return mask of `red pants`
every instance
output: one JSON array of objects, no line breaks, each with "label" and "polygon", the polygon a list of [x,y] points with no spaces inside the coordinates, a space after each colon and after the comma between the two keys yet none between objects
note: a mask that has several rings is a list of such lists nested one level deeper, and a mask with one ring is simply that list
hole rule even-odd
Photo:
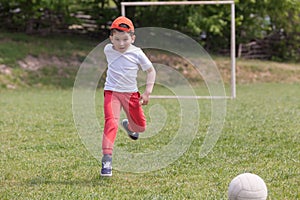
[{"label": "red pants", "polygon": [[135,132],[144,132],[146,127],[146,121],[142,107],[140,104],[140,92],[128,93],[124,93],[109,91],[104,91],[104,109],[105,121],[103,137],[102,144],[102,148],[103,154],[112,154],[113,150],[113,146],[115,141],[118,129],[120,114],[122,107],[127,116],[129,123],[128,127],[130,131]]}]

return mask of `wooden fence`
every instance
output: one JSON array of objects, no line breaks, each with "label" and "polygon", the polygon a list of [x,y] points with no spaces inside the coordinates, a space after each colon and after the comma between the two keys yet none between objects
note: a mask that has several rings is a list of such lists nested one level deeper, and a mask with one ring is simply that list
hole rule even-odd
[{"label": "wooden fence", "polygon": [[275,44],[280,42],[284,39],[282,34],[280,33],[273,33],[262,39],[257,39],[250,42],[246,44],[239,44],[238,51],[238,55],[236,55],[240,58],[255,59],[268,59],[272,58],[276,50],[276,49],[273,48]]}]

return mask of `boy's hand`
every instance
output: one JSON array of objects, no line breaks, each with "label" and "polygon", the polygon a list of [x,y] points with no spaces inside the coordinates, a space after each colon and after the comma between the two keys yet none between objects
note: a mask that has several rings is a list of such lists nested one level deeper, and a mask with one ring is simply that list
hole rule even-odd
[{"label": "boy's hand", "polygon": [[143,105],[147,105],[149,101],[149,99],[150,99],[148,94],[144,93],[143,93],[140,98],[140,104]]}]

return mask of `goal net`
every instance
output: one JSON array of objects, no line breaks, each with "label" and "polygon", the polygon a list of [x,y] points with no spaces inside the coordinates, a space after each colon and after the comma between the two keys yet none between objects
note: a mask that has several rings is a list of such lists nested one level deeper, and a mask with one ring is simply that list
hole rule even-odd
[{"label": "goal net", "polygon": [[[231,71],[230,76],[230,87],[231,91],[229,96],[225,94],[220,96],[218,92],[211,92],[216,91],[221,89],[211,85],[216,85],[211,81],[209,76],[207,76],[205,81],[207,85],[210,81],[211,89],[208,84],[208,87],[210,91],[210,95],[206,96],[190,95],[178,95],[174,96],[170,95],[152,95],[151,98],[171,98],[194,99],[222,99],[229,98],[233,99],[236,98],[236,76],[235,43],[235,5],[234,0],[230,0],[226,1],[154,1],[132,2],[121,2],[121,14],[126,17],[126,7],[141,6],[163,6],[196,5],[231,5],[231,21],[230,54],[231,65],[230,68]],[[201,75],[208,73],[198,70]],[[146,48],[151,48],[147,43]],[[182,51],[183,50],[179,50],[179,56]],[[178,38],[183,37],[181,34]],[[211,71],[211,69],[208,69],[210,66],[206,68]],[[184,42],[188,41],[187,38]],[[148,29],[144,31],[150,31]],[[193,63],[194,64],[198,65],[197,63]],[[143,32],[143,30],[140,31]]]}]

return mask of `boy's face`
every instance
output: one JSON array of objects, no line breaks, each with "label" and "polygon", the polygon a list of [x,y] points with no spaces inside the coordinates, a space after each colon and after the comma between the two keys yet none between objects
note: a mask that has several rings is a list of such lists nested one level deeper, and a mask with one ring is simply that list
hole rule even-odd
[{"label": "boy's face", "polygon": [[113,35],[110,36],[111,43],[112,43],[115,50],[122,53],[126,51],[130,45],[134,42],[135,38],[135,35],[129,34],[131,33],[115,31],[114,30]]}]

